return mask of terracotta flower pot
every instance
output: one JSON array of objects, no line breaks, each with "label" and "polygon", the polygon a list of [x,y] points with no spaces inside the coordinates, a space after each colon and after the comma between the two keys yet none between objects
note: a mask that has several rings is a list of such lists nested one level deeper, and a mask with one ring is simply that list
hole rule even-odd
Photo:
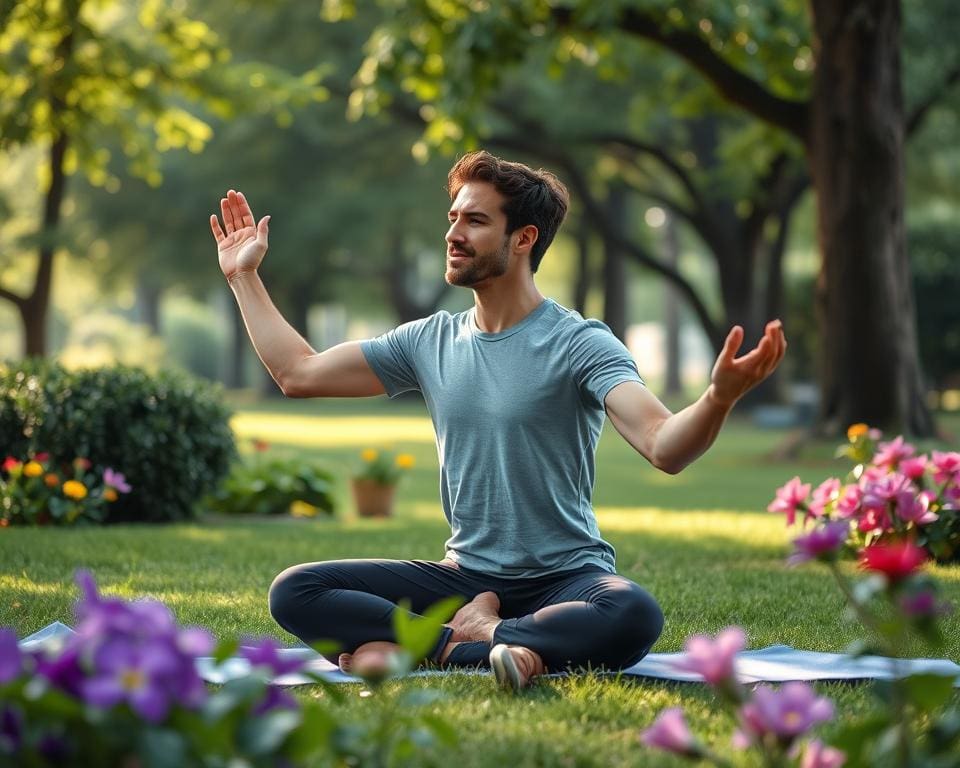
[{"label": "terracotta flower pot", "polygon": [[373,480],[360,478],[353,478],[352,487],[357,512],[360,517],[388,517],[392,515],[396,485],[383,485]]}]

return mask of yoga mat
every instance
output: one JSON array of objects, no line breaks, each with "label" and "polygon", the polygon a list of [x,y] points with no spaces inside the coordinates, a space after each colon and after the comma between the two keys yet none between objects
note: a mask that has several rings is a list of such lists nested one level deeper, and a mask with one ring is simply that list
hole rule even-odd
[{"label": "yoga mat", "polygon": [[[876,656],[851,657],[841,654],[800,650],[784,645],[775,645],[760,649],[743,651],[736,656],[737,677],[744,683],[800,681],[844,681],[874,679],[891,679],[919,673],[935,674],[954,678],[954,687],[960,687],[960,665],[946,659],[921,659],[897,660]],[[675,664],[685,655],[681,653],[652,653],[635,665],[621,672],[626,675],[684,682],[703,682],[699,675],[676,669]],[[334,665],[308,647],[293,647],[280,650],[283,657],[301,659],[306,662],[305,668],[331,682],[361,682],[358,678],[343,673]],[[249,673],[250,665],[246,659],[235,657],[217,665],[211,657],[197,658],[198,672],[203,679],[213,684],[221,684]],[[54,647],[72,634],[73,630],[65,624],[54,622],[19,642],[20,647],[25,650]],[[314,681],[302,674],[294,673],[275,678],[274,683],[284,686],[308,684]],[[430,676],[448,674],[449,670],[416,670],[410,676]],[[489,670],[470,670],[456,669],[456,673],[489,674]]]}]

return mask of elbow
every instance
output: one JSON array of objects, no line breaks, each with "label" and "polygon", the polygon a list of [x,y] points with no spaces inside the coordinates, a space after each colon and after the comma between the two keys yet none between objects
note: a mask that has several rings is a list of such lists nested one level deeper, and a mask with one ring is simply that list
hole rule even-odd
[{"label": "elbow", "polygon": [[680,462],[666,457],[654,456],[650,458],[650,463],[657,469],[669,475],[677,475],[690,464],[687,462]]},{"label": "elbow", "polygon": [[288,376],[275,376],[275,380],[283,395],[289,398],[302,398],[307,396],[303,388],[302,383],[298,382],[294,377]]}]

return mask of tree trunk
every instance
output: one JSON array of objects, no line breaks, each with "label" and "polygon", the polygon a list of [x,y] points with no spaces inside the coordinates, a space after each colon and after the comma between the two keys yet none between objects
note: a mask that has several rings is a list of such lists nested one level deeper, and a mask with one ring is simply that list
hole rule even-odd
[{"label": "tree trunk", "polygon": [[[604,259],[603,274],[604,296],[604,321],[619,340],[624,341],[626,333],[626,267],[622,247],[607,237],[604,242]],[[626,210],[628,199],[627,189],[619,183],[614,183],[610,188],[608,196],[608,210],[611,223],[620,232],[626,232]]]},{"label": "tree trunk", "polygon": [[817,193],[819,242],[823,258],[818,284],[818,299],[822,362],[822,426],[831,433],[839,433],[852,423],[863,422],[889,430],[904,430],[919,437],[933,434],[933,423],[923,398],[903,218],[904,196],[904,113],[901,86],[900,48],[901,12],[899,0],[812,0],[816,63],[808,151],[810,171]]},{"label": "tree trunk", "polygon": [[577,266],[575,274],[573,290],[573,308],[583,316],[585,316],[587,299],[590,283],[590,252],[591,230],[585,215],[581,214],[576,230],[577,250]]},{"label": "tree trunk", "polygon": [[[683,390],[681,375],[681,330],[679,304],[680,298],[672,285],[664,280],[665,303],[664,312],[665,357],[665,372],[664,393],[668,395],[680,395]],[[664,260],[672,269],[679,269],[679,247],[676,224],[673,214],[668,212],[664,223],[663,234]]]},{"label": "tree trunk", "polygon": [[154,336],[158,336],[162,334],[160,319],[160,302],[163,291],[162,287],[154,283],[148,278],[141,275],[137,278],[135,287],[137,308],[140,322],[148,326]]}]

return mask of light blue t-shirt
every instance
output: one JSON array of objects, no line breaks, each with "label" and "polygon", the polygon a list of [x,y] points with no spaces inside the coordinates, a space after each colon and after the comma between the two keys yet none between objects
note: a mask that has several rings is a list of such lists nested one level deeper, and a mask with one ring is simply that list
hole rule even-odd
[{"label": "light blue t-shirt", "polygon": [[508,578],[520,578],[573,569],[592,563],[614,573],[615,549],[601,538],[591,504],[595,472],[595,452],[605,417],[604,400],[610,389],[625,381],[642,382],[630,353],[602,322],[582,317],[548,298],[517,324],[497,334],[479,331],[473,309],[453,315],[443,311],[401,326],[361,345],[366,359],[391,397],[410,390],[421,390],[435,429],[440,468],[441,504],[451,528],[445,555],[464,567]]}]

